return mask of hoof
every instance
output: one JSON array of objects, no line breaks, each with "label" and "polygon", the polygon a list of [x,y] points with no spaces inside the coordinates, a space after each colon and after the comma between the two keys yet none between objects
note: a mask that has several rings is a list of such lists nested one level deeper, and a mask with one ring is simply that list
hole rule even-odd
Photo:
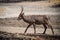
[{"label": "hoof", "polygon": [[23,34],[26,35],[26,33]]},{"label": "hoof", "polygon": [[44,32],[41,34],[46,34]]},{"label": "hoof", "polygon": [[54,33],[53,34],[54,36]]},{"label": "hoof", "polygon": [[26,32],[23,33],[26,34]]},{"label": "hoof", "polygon": [[33,33],[36,34],[36,32]]},{"label": "hoof", "polygon": [[35,32],[34,34],[36,34]]}]

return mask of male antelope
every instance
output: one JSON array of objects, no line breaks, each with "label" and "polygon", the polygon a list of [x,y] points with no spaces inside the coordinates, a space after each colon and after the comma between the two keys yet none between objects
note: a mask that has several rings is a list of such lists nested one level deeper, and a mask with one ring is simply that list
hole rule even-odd
[{"label": "male antelope", "polygon": [[49,20],[47,16],[45,15],[34,15],[28,16],[28,17],[24,15],[23,8],[23,6],[21,12],[19,15],[17,20],[19,20],[23,19],[23,21],[29,24],[26,29],[24,33],[26,33],[27,30],[32,24],[34,28],[34,33],[36,33],[36,28],[35,27],[36,23],[38,25],[43,25],[45,29],[44,30],[43,34],[45,34],[47,27],[47,26],[51,28],[53,35],[54,33],[53,29],[48,20]]}]

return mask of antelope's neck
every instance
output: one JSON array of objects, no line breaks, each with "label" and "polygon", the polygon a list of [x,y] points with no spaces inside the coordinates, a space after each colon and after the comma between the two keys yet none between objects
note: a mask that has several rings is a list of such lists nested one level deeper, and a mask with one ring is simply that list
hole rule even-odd
[{"label": "antelope's neck", "polygon": [[22,19],[25,21],[26,21],[24,15],[22,15]]}]

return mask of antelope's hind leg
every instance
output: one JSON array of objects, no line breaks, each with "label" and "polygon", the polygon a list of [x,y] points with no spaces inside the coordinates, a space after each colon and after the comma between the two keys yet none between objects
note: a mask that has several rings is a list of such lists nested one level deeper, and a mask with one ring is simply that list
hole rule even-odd
[{"label": "antelope's hind leg", "polygon": [[36,34],[36,30],[35,23],[33,24],[34,30],[34,34]]},{"label": "antelope's hind leg", "polygon": [[43,34],[45,34],[47,28],[46,24],[43,24],[44,28],[44,30]]},{"label": "antelope's hind leg", "polygon": [[52,26],[48,20],[47,24],[49,28],[50,27],[52,31],[53,35],[54,33]]},{"label": "antelope's hind leg", "polygon": [[53,34],[54,34],[54,32],[52,27],[49,23],[48,25],[51,29]]}]

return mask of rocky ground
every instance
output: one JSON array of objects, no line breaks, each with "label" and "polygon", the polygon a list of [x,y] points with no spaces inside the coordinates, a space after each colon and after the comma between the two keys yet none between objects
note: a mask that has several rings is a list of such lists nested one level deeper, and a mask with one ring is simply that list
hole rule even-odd
[{"label": "rocky ground", "polygon": [[0,30],[0,40],[60,40],[59,36],[60,37],[59,35],[53,35],[41,34],[22,34],[20,33],[16,34],[18,33],[13,34],[13,33],[1,32]]}]

